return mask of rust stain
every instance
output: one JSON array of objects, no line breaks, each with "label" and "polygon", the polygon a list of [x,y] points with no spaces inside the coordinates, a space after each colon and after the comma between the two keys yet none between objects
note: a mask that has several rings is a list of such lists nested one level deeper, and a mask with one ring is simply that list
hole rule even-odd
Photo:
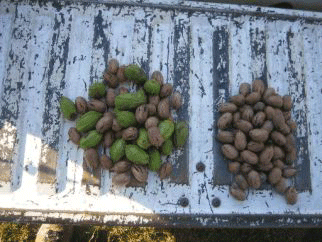
[{"label": "rust stain", "polygon": [[42,151],[41,160],[39,164],[38,175],[38,179],[39,183],[55,184],[56,180],[56,168],[57,164],[58,152],[54,150],[47,145],[44,145],[44,147]]},{"label": "rust stain", "polygon": [[0,130],[0,166],[1,172],[0,177],[0,181],[6,182],[10,182],[11,178],[11,170],[12,162],[14,151],[14,145],[16,142],[16,134],[17,136],[16,128],[8,122],[5,122],[3,126]]},{"label": "rust stain", "polygon": [[101,174],[101,168],[98,168],[92,171],[87,167],[85,163],[83,163],[83,172],[82,183],[83,185],[87,185],[100,186]]}]

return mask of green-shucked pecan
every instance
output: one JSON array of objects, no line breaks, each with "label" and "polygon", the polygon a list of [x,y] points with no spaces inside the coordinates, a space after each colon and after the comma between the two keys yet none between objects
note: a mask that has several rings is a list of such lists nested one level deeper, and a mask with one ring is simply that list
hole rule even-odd
[{"label": "green-shucked pecan", "polygon": [[103,135],[99,133],[95,130],[93,130],[89,132],[87,136],[81,138],[80,141],[80,147],[84,149],[94,147],[98,145],[101,141],[103,137]]},{"label": "green-shucked pecan", "polygon": [[145,149],[149,148],[151,145],[151,143],[149,141],[148,133],[146,129],[142,128],[139,130],[139,134],[138,137],[136,141],[137,144],[140,148]]},{"label": "green-shucked pecan", "polygon": [[150,158],[149,165],[149,169],[153,171],[158,171],[160,169],[161,165],[161,156],[158,150],[156,149],[155,149],[150,152],[149,151]]},{"label": "green-shucked pecan", "polygon": [[106,91],[106,87],[104,83],[100,82],[94,82],[94,83],[90,85],[89,90],[89,96],[93,98],[100,98],[104,96],[105,96]]},{"label": "green-shucked pecan", "polygon": [[175,126],[173,122],[170,120],[165,120],[161,122],[160,122],[158,126],[159,127],[161,136],[166,140],[170,138],[174,131],[174,126]]},{"label": "green-shucked pecan", "polygon": [[126,128],[130,127],[131,126],[136,126],[137,122],[135,116],[135,114],[131,112],[127,111],[116,111],[116,118],[117,122],[121,127]]},{"label": "green-shucked pecan", "polygon": [[149,80],[145,82],[144,87],[145,90],[148,94],[153,95],[159,95],[161,86],[160,86],[159,82],[153,79],[151,80]]},{"label": "green-shucked pecan", "polygon": [[89,111],[77,119],[76,123],[76,127],[77,131],[82,132],[86,132],[94,128],[95,128],[96,125],[98,121],[103,115],[102,113],[94,111]]},{"label": "green-shucked pecan", "polygon": [[187,124],[185,122],[181,121],[181,122],[176,123],[175,127],[174,136],[174,142],[177,148],[178,147],[183,147],[188,137],[188,132],[189,132]]},{"label": "green-shucked pecan", "polygon": [[131,161],[136,164],[142,164],[140,165],[148,164],[149,162],[149,155],[142,149],[136,145],[126,145],[125,150],[126,157]]},{"label": "green-shucked pecan", "polygon": [[147,77],[143,69],[137,65],[133,64],[130,64],[132,65],[128,65],[125,69],[125,73],[124,71],[125,77],[129,80],[134,81],[138,84],[143,84],[147,81]]},{"label": "green-shucked pecan", "polygon": [[173,147],[173,143],[171,139],[167,139],[169,140],[166,140],[163,144],[161,148],[161,151],[163,155],[170,155],[172,153]]},{"label": "green-shucked pecan", "polygon": [[76,116],[76,107],[74,102],[68,98],[64,96],[62,96],[60,100],[60,109],[64,117],[69,120],[73,120]]},{"label": "green-shucked pecan", "polygon": [[115,97],[115,108],[118,110],[128,110],[133,109],[143,104],[147,103],[147,98],[144,91],[142,89],[135,93],[127,93],[121,94]]},{"label": "green-shucked pecan", "polygon": [[125,150],[126,142],[122,139],[117,139],[112,145],[110,148],[110,157],[114,162],[120,160],[125,154]]}]

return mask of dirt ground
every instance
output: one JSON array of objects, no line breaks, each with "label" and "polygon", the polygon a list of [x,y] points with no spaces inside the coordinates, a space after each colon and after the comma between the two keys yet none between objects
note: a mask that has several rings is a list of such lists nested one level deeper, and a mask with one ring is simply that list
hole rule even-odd
[{"label": "dirt ground", "polygon": [[[119,227],[89,226],[75,226],[71,241],[75,242],[79,241],[82,242],[91,241],[89,242],[100,241],[117,242],[122,241],[126,242],[159,241],[172,242],[177,241],[181,242],[198,241],[198,242],[205,241],[232,241],[236,242],[243,241],[268,241],[272,242],[277,241],[306,241],[322,241],[322,229],[236,229],[164,229],[149,227]],[[37,231],[40,226],[41,225],[35,224],[0,223],[0,241],[34,241],[36,236]]]}]

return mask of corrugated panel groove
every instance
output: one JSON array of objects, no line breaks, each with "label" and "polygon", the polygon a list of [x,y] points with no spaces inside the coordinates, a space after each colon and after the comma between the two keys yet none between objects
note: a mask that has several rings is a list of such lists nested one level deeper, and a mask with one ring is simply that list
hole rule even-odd
[{"label": "corrugated panel groove", "polygon": [[267,20],[264,18],[255,17],[251,17],[250,20],[250,35],[251,57],[251,64],[252,80],[257,79],[263,80],[267,85],[267,77],[266,54],[266,26]]},{"label": "corrugated panel groove", "polygon": [[292,112],[292,118],[296,121],[298,125],[296,133],[297,143],[298,157],[296,161],[296,165],[301,172],[299,174],[295,179],[295,184],[299,190],[311,190],[310,167],[309,160],[308,147],[307,124],[307,117],[306,90],[306,80],[304,72],[304,61],[303,56],[304,52],[303,39],[303,32],[299,22],[296,24],[292,25],[292,27],[287,33],[287,45],[289,60],[289,69],[288,67],[289,77],[288,81],[289,83],[289,93],[292,97],[294,105]]},{"label": "corrugated panel groove", "polygon": [[250,59],[251,61],[250,30],[250,21],[249,16],[242,16],[237,18],[233,18],[230,22],[229,28],[230,36],[230,49],[231,47],[229,58],[229,80],[230,78],[229,87],[229,95],[234,95],[239,93],[239,86],[241,82],[251,83],[252,79],[251,64]]},{"label": "corrugated panel groove", "polygon": [[[174,54],[173,49],[174,51],[174,22],[171,18],[175,18],[172,11],[165,15],[161,11],[161,14],[153,17],[151,24],[151,48],[152,50],[150,60],[150,71],[151,73],[156,70],[160,70],[164,76],[164,82],[172,84],[174,83],[174,60],[173,58]],[[173,154],[167,159],[173,164],[173,168],[176,172],[176,176],[171,176],[171,182],[175,182],[181,184],[187,183],[188,181],[185,171],[180,169],[181,167],[187,165],[181,163],[177,158],[177,154]],[[158,179],[158,177],[154,175],[153,179]]]},{"label": "corrugated panel groove", "polygon": [[[230,41],[228,29],[228,25],[221,25],[221,23],[217,23],[215,27],[212,40],[213,44],[213,96],[214,100],[213,111],[214,120],[213,125],[215,139],[218,133],[217,122],[220,116],[218,109],[220,104],[227,100],[229,93],[229,85],[230,81],[229,70],[229,46]],[[223,162],[223,157],[221,154],[221,145],[217,142],[213,142],[214,163],[213,178],[213,185],[224,185],[230,182],[233,176],[228,171],[226,162]]]},{"label": "corrugated panel groove", "polygon": [[92,53],[91,76],[91,82],[101,80],[103,71],[107,68],[108,64],[107,62],[109,58],[110,48],[110,44],[109,35],[106,31],[108,27],[108,22],[110,18],[110,16],[106,15],[100,9],[97,14],[97,15],[94,16],[94,31],[92,49]]},{"label": "corrugated panel groove", "polygon": [[[76,11],[72,14],[73,20],[71,27],[71,36],[69,46],[69,53],[66,72],[66,83],[67,89],[65,89],[64,95],[70,97],[73,101],[78,96],[84,96],[87,100],[87,94],[90,83],[90,73],[92,58],[92,43],[94,31],[93,18],[90,16],[83,15]],[[83,159],[79,160],[82,156],[83,150],[79,149],[76,154],[74,154],[74,158],[79,158],[76,160],[71,160],[69,155],[75,153],[75,145],[68,141],[68,132],[69,128],[75,126],[74,122],[67,121],[66,125],[64,125],[64,129],[62,129],[62,156],[57,160],[58,167],[61,166],[62,176],[64,177],[58,184],[66,182],[66,176],[72,180],[73,175],[69,173],[75,172],[76,176],[74,176],[75,181],[74,185],[76,190],[80,190],[79,186],[81,186],[80,176],[77,174],[82,173],[84,167],[83,164]],[[86,172],[83,172],[83,182],[98,185],[100,184],[100,177],[91,179],[88,177]],[[70,163],[71,167],[76,166],[74,171],[67,168]]]},{"label": "corrugated panel groove", "polygon": [[[22,127],[23,123],[24,112],[26,108],[26,95],[28,90],[26,90],[26,83],[28,83],[28,71],[26,62],[28,62],[30,54],[28,47],[30,45],[31,37],[32,20],[31,15],[31,10],[20,7],[18,7],[16,11],[21,16],[15,19],[13,23],[13,27],[8,61],[7,66],[7,74],[4,80],[4,88],[2,98],[3,102],[2,109],[2,122],[11,124],[19,131],[15,135],[16,137],[12,151],[7,151],[12,154],[11,159],[13,159],[8,162],[12,163],[11,170],[11,177],[12,189],[15,190],[20,185],[22,169],[22,161],[24,154],[24,146],[21,142],[24,138],[25,132]],[[5,149],[9,149],[9,147],[5,147]],[[13,144],[7,144],[10,146]]]},{"label": "corrugated panel groove", "polygon": [[204,163],[207,171],[213,167],[206,161],[213,161],[214,157],[212,150],[213,146],[213,118],[212,114],[214,102],[212,82],[213,60],[213,44],[211,40],[213,36],[213,26],[203,17],[191,17],[191,40],[193,52],[193,57],[190,62],[190,96],[191,100],[190,104],[191,120],[190,124],[191,126],[190,136],[189,157],[190,185],[197,188],[198,192],[198,199],[191,200],[192,206],[197,206],[208,207],[212,212],[212,208],[210,196],[211,187],[205,178],[206,173],[211,175],[211,171],[205,173],[196,171],[196,165],[200,162]]},{"label": "corrugated panel groove", "polygon": [[145,13],[143,10],[139,10],[134,13],[135,20],[133,28],[133,39],[132,43],[133,59],[133,63],[136,63],[140,65],[145,71],[150,78],[151,73],[152,75],[150,68],[149,63],[150,65],[151,51],[151,43],[152,33],[151,20],[151,16],[149,16],[149,13]]},{"label": "corrugated panel groove", "polygon": [[286,32],[289,27],[291,23],[281,20],[277,21],[268,21],[267,26],[266,44],[267,48],[266,47],[267,57],[267,79],[268,85],[274,87],[279,94],[284,95],[288,93],[288,86],[287,82],[288,78],[287,69],[288,62],[287,58],[286,47]]},{"label": "corrugated panel groove", "polygon": [[52,40],[50,46],[50,57],[48,64],[45,103],[44,101],[45,110],[43,114],[42,135],[43,139],[41,159],[39,165],[39,172],[38,176],[39,184],[38,188],[40,192],[49,193],[55,192],[56,188],[56,166],[60,148],[61,134],[61,126],[60,124],[61,116],[59,108],[59,102],[60,98],[63,94],[63,90],[66,84],[66,71],[69,48],[71,21],[72,18],[70,14],[56,13],[53,17],[53,23],[54,21]]},{"label": "corrugated panel groove", "polygon": [[[42,134],[41,130],[43,114],[46,106],[38,104],[45,102],[46,84],[47,65],[49,58],[50,43],[52,36],[52,18],[45,16],[39,16],[33,19],[30,44],[28,48],[30,52],[27,62],[28,70],[28,80],[26,83],[26,89],[27,93],[25,99],[25,107],[24,118],[21,119],[22,125],[19,133],[24,135],[20,139],[24,149],[23,156],[19,161],[22,166],[22,170],[16,176],[22,176],[20,185],[22,190],[32,193],[37,191],[37,177],[40,159],[41,159],[42,139]],[[38,50],[42,48],[42,52]]]},{"label": "corrugated panel groove", "polygon": [[[10,188],[11,168],[13,148],[16,136],[16,128],[8,122],[3,118],[4,112],[3,114],[2,108],[7,100],[2,97],[0,101],[1,114],[0,125],[0,162],[1,174],[0,179],[1,185],[6,187],[5,190],[7,190]],[[5,14],[0,16],[0,21],[2,32],[0,35],[0,81],[0,89],[1,93],[4,93],[5,83],[6,70],[9,68],[8,60],[10,57],[8,56],[10,43],[9,41],[11,37],[12,30],[13,14]]]},{"label": "corrugated panel groove", "polygon": [[[319,71],[322,67],[322,61],[321,57],[322,51],[322,32],[321,28],[317,29],[311,25],[305,25],[303,29],[303,44],[305,50],[303,54],[305,63],[305,78],[307,81],[306,95],[307,99],[308,137],[309,158],[312,187],[312,192],[315,193],[315,190],[321,186],[322,176],[317,175],[314,171],[318,170],[319,175],[322,171],[319,166],[322,161],[321,157],[322,153],[321,147],[322,143],[322,133],[320,127],[321,120],[319,119],[322,112],[322,102],[312,102],[315,98],[322,99],[321,82],[322,75]],[[318,199],[314,201],[318,202]]]},{"label": "corrugated panel groove", "polygon": [[[91,71],[91,78],[94,73],[95,79],[94,77],[93,81],[98,81],[102,79],[102,75],[105,70],[108,66],[108,60],[113,57],[110,53],[110,35],[111,37],[110,23],[113,15],[113,11],[103,11],[99,10],[97,14],[94,17],[94,31],[92,56]],[[107,171],[101,170],[101,181],[99,185],[101,186],[100,193],[103,194],[107,193],[110,182],[110,173]],[[108,155],[108,150],[106,151]]]},{"label": "corrugated panel groove", "polygon": [[[189,80],[190,70],[190,61],[191,39],[191,24],[190,19],[184,14],[180,14],[175,17],[175,25],[173,30],[174,34],[173,39],[174,46],[173,55],[173,87],[174,91],[179,91],[182,95],[183,99],[183,103],[182,107],[178,110],[177,115],[178,120],[182,120],[187,122],[189,125],[190,116],[188,115],[189,109],[189,105],[191,105],[190,91],[191,91]],[[184,148],[183,152],[180,152],[176,157],[178,165],[176,168],[177,172],[181,174],[176,178],[174,174],[171,180],[184,184],[188,184],[189,160],[189,149],[187,144]]]}]

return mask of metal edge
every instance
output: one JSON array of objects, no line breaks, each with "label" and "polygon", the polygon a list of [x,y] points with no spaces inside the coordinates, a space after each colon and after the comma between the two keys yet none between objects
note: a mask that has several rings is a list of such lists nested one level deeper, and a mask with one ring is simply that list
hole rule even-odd
[{"label": "metal edge", "polygon": [[[151,2],[144,2],[144,0],[138,1],[133,0],[125,1],[109,1],[99,2],[96,0],[65,0],[61,1],[53,0],[45,1],[47,0],[13,0],[10,2],[17,3],[37,3],[41,6],[47,6],[48,2],[53,4],[51,5],[59,11],[62,7],[77,3],[83,6],[89,4],[121,7],[126,6],[138,7],[157,8],[165,10],[179,10],[191,12],[205,12],[218,13],[230,15],[237,17],[242,15],[246,15],[262,17],[266,17],[274,19],[283,18],[289,20],[304,20],[309,23],[322,23],[322,15],[318,16],[322,13],[317,12],[313,12],[301,10],[294,10],[290,13],[286,13],[284,9],[278,9],[267,7],[242,5],[223,4],[203,2],[186,1],[179,2],[174,0],[172,4],[153,3]],[[219,6],[226,6],[228,8],[219,8]],[[197,5],[193,7],[192,3],[197,3]]]},{"label": "metal edge", "polygon": [[322,215],[297,215],[293,214],[277,215],[264,214],[260,215],[239,215],[235,214],[217,215],[208,215],[200,214],[191,216],[186,214],[174,215],[167,214],[161,215],[130,214],[112,213],[108,214],[100,213],[74,212],[68,211],[55,211],[51,212],[38,210],[16,210],[6,209],[0,211],[0,221],[11,222],[38,223],[55,223],[80,225],[84,224],[117,226],[145,226],[164,227],[189,228],[262,228],[309,228],[320,227],[322,224]]}]

